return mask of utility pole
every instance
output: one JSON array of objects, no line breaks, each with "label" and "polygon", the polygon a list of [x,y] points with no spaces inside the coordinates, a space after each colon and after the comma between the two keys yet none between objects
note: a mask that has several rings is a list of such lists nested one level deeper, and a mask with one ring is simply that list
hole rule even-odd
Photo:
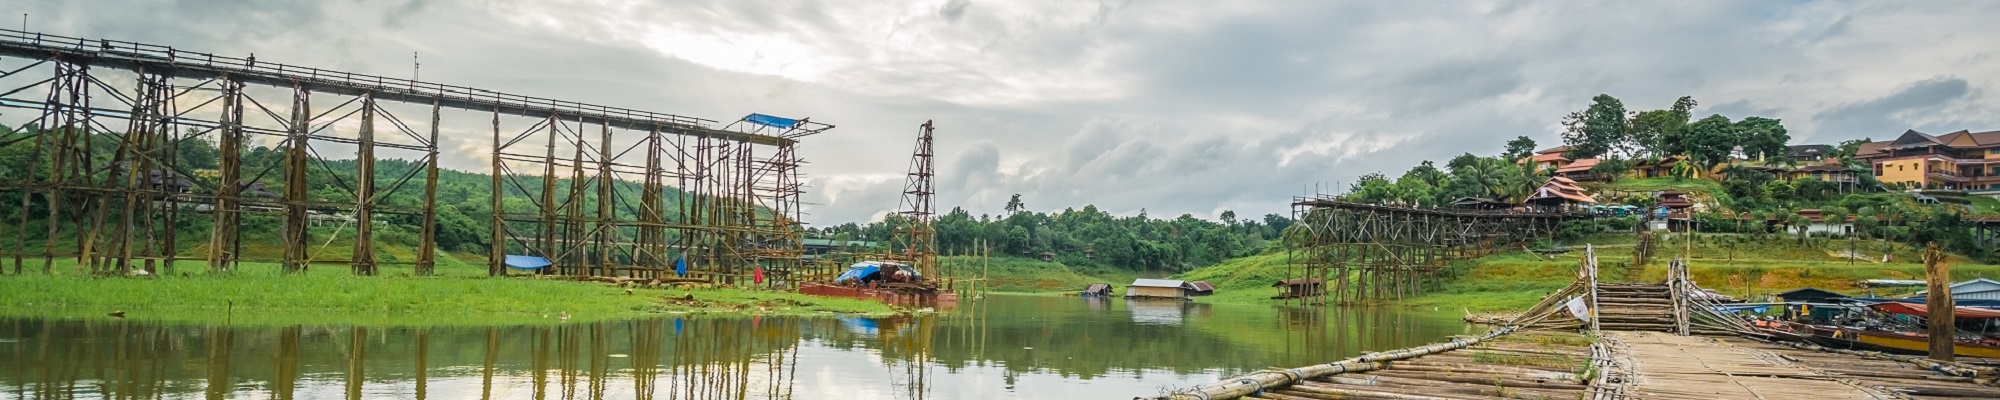
[{"label": "utility pole", "polygon": [[412,81],[418,81],[420,76],[420,63],[418,55],[418,52],[413,51],[413,76]]}]

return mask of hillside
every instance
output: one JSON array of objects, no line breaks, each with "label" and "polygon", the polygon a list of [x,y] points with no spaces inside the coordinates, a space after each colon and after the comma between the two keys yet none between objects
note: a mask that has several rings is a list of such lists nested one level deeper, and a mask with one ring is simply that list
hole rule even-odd
[{"label": "hillside", "polygon": [[1095,264],[1070,265],[1062,262],[1048,262],[1022,257],[997,256],[984,260],[978,257],[964,256],[948,256],[939,258],[942,270],[949,276],[959,279],[975,279],[983,273],[991,280],[988,289],[994,292],[1030,293],[1055,292],[1075,292],[1092,283],[1109,283],[1121,288],[1139,277],[1163,277],[1160,273],[1148,273]]}]

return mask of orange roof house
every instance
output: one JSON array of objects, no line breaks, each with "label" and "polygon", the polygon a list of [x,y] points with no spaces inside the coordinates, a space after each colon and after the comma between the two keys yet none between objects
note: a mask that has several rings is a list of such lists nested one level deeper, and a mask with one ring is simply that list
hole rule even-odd
[{"label": "orange roof house", "polygon": [[1598,202],[1576,184],[1574,180],[1558,176],[1550,178],[1524,200],[1524,204],[1531,208],[1546,211],[1561,211],[1587,204],[1594,204]]}]

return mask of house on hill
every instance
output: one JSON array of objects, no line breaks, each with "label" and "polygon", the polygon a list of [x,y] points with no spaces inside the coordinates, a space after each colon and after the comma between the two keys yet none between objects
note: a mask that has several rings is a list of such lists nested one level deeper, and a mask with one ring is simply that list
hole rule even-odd
[{"label": "house on hill", "polygon": [[1560,167],[1554,171],[1554,176],[1562,177],[1581,182],[1606,182],[1611,181],[1612,176],[1592,173],[1591,170],[1601,162],[1601,158],[1586,158],[1575,160],[1564,166]]},{"label": "house on hill", "polygon": [[1571,211],[1597,203],[1597,200],[1589,195],[1572,180],[1561,177],[1551,177],[1524,200],[1524,205],[1531,209],[1542,211]]},{"label": "house on hill", "polygon": [[1793,161],[1801,164],[1816,163],[1820,162],[1826,159],[1834,149],[1833,146],[1824,144],[1806,144],[1802,145],[1794,145],[1788,146],[1787,155]]},{"label": "house on hill", "polygon": [[1683,163],[1689,162],[1685,156],[1679,155],[1673,155],[1653,160],[1641,160],[1634,164],[1632,172],[1635,176],[1642,178],[1668,177],[1672,176],[1672,170],[1677,166]]},{"label": "house on hill", "polygon": [[2000,188],[2000,131],[1974,133],[1962,130],[1941,135],[1933,135],[1913,130],[1908,130],[1893,140],[1863,144],[1857,150],[1855,158],[1870,164],[1877,180],[1883,183],[1900,183],[1921,187],[1960,190],[1984,190]]},{"label": "house on hill", "polygon": [[1564,154],[1569,150],[1569,146],[1559,146],[1541,150],[1539,150],[1530,156],[1517,161],[1517,165],[1522,165],[1531,170],[1538,171],[1547,168],[1555,168],[1559,169],[1570,164],[1572,161]]}]

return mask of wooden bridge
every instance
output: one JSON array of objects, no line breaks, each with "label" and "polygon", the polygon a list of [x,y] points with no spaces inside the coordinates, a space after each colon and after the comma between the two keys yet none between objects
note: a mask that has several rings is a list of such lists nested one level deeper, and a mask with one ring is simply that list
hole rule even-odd
[{"label": "wooden bridge", "polygon": [[[729,122],[397,78],[328,70],[133,42],[0,30],[0,106],[35,113],[23,134],[0,136],[0,147],[16,146],[30,155],[23,175],[0,179],[0,200],[20,204],[20,217],[0,224],[14,240],[0,245],[20,274],[26,257],[38,258],[45,273],[57,258],[73,258],[98,274],[140,269],[166,275],[184,249],[205,245],[207,268],[228,271],[244,260],[244,219],[275,219],[281,227],[271,242],[284,253],[263,259],[294,273],[314,264],[343,264],[366,276],[386,264],[408,264],[416,275],[431,274],[437,251],[439,158],[442,149],[489,162],[491,204],[458,212],[491,224],[480,245],[489,251],[489,274],[501,275],[506,254],[548,258],[553,273],[588,276],[657,276],[684,262],[691,274],[723,281],[748,280],[754,267],[785,271],[801,264],[801,161],[795,149],[801,138],[833,128],[826,124],[754,114]],[[414,260],[378,260],[373,237],[378,215],[420,228]],[[219,160],[183,160],[177,147],[197,140],[216,144]],[[334,232],[309,229],[316,214],[341,214],[353,228]],[[249,147],[266,142],[283,162],[254,165]],[[401,172],[377,169],[378,157],[412,160]],[[206,237],[176,237],[182,225],[212,226]],[[327,160],[353,158],[355,173],[334,173]],[[353,247],[322,255],[334,235],[344,235]],[[421,200],[389,198],[398,191],[420,193]],[[262,192],[267,181],[282,193]]]},{"label": "wooden bridge", "polygon": [[1413,297],[1436,285],[1447,262],[1480,257],[1500,251],[1514,249],[1538,239],[1550,238],[1563,220],[1591,218],[1585,213],[1454,210],[1357,203],[1324,196],[1295,199],[1293,214],[1298,230],[1288,232],[1285,240],[1294,244],[1289,254],[1289,278],[1323,282],[1326,289],[1286,300],[1302,304],[1348,304]]}]

